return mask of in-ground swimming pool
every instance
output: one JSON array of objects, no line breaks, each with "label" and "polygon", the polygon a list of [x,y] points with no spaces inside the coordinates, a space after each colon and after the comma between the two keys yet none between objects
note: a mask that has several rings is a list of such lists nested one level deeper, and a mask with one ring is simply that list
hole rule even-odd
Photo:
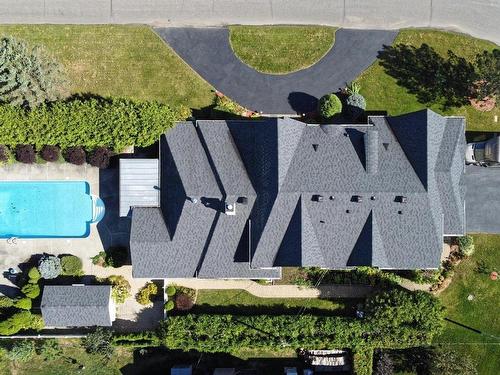
[{"label": "in-ground swimming pool", "polygon": [[9,238],[13,237],[30,238],[85,237],[89,235],[91,223],[99,221],[104,214],[104,204],[99,198],[90,195],[90,185],[84,181],[30,181],[28,182],[0,182],[0,238]]}]

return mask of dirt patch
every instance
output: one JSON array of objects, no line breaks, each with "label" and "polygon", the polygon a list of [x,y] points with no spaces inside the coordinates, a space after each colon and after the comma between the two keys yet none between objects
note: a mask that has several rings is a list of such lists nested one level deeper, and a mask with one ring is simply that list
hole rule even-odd
[{"label": "dirt patch", "polygon": [[496,104],[496,101],[494,97],[487,97],[482,100],[476,99],[472,99],[472,98],[469,100],[472,107],[477,110],[482,112],[486,112],[490,111],[494,109]]}]

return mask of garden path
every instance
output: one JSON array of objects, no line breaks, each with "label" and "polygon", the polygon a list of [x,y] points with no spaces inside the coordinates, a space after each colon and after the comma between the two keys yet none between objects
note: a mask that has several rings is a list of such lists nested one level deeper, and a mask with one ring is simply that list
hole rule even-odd
[{"label": "garden path", "polygon": [[368,296],[375,289],[368,285],[327,285],[316,287],[306,287],[294,285],[263,285],[251,280],[214,280],[191,278],[189,279],[171,279],[167,282],[194,289],[210,289],[214,290],[227,289],[239,289],[244,290],[253,295],[262,298],[363,298]]},{"label": "garden path", "polygon": [[311,67],[289,74],[277,75],[262,73],[248,66],[235,56],[229,41],[229,30],[225,28],[155,28],[158,35],[172,47],[180,57],[215,88],[248,109],[266,114],[297,114],[310,112],[316,109],[318,99],[325,94],[337,91],[355,78],[375,61],[379,50],[385,45],[391,45],[397,34],[397,30],[364,30],[342,29],[337,30],[334,45],[324,57]]}]

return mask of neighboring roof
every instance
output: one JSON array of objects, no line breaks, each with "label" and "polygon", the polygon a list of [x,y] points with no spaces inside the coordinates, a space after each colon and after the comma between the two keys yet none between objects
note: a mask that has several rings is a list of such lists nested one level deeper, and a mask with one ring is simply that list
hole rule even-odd
[{"label": "neighboring roof", "polygon": [[110,307],[111,285],[82,285],[58,286],[48,285],[44,287],[41,304],[41,312],[46,326],[51,327],[78,327],[101,326],[112,326],[112,318],[110,314]]},{"label": "neighboring roof", "polygon": [[[204,121],[180,123],[161,140],[162,187],[161,212],[157,209],[155,222],[169,235],[168,241],[138,240],[151,224],[144,220],[144,212],[135,209],[132,218],[131,250],[134,273],[143,277],[190,277],[194,275],[206,278],[253,278],[278,277],[280,266],[313,266],[336,268],[365,265],[396,269],[435,268],[439,266],[444,234],[460,234],[464,232],[464,199],[463,170],[465,122],[463,118],[447,118],[427,110],[396,117],[371,116],[367,125],[309,125],[290,119],[269,119],[265,121]],[[236,215],[225,215],[224,202],[236,205]],[[151,257],[150,261],[133,259]]]},{"label": "neighboring roof", "polygon": [[192,373],[192,366],[190,365],[188,366],[175,366],[171,368],[170,374],[173,375],[191,375]]},{"label": "neighboring roof", "polygon": [[120,174],[119,179],[119,194],[120,206],[119,211],[121,217],[127,216],[131,207],[157,207],[160,205],[159,182],[159,163],[158,159],[120,159],[119,170]]}]

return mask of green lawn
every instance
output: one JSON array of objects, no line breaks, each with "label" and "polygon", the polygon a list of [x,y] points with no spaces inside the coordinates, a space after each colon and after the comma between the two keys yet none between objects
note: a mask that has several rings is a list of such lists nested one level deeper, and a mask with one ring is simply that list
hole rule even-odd
[{"label": "green lawn", "polygon": [[[500,298],[500,286],[499,281],[491,281],[487,273],[481,273],[477,271],[478,264],[484,264],[487,270],[500,270],[500,235],[490,235],[482,234],[474,236],[476,250],[472,257],[463,261],[457,266],[453,280],[449,287],[441,293],[440,298],[447,308],[447,317],[453,320],[482,332],[482,335],[468,330],[451,323],[447,323],[445,331],[441,336],[436,338],[435,342],[469,343],[490,342],[496,342],[500,344],[500,317],[498,313],[498,309]],[[473,301],[467,300],[468,295],[474,295]]]},{"label": "green lawn", "polygon": [[351,315],[354,313],[356,304],[361,301],[353,299],[345,300],[331,300],[315,298],[306,299],[302,298],[259,298],[243,290],[199,290],[196,303],[192,312],[197,313],[201,312],[224,313],[254,314],[263,313],[273,314],[288,313],[298,313],[302,311],[306,313],[345,315]]},{"label": "green lawn", "polygon": [[90,93],[106,96],[122,96],[135,99],[156,100],[170,104],[181,104],[194,108],[201,108],[211,104],[213,97],[210,86],[203,80],[160,39],[148,26],[90,25],[1,25],[0,36],[9,35],[43,46],[57,58],[65,67],[72,84],[71,89],[73,93]]},{"label": "green lawn", "polygon": [[[474,235],[476,250],[472,257],[460,263],[457,268],[451,285],[439,296],[447,308],[447,318],[480,331],[482,334],[475,333],[450,322],[446,323],[444,333],[435,338],[434,342],[449,345],[454,345],[456,350],[465,352],[470,354],[478,365],[479,373],[483,375],[495,374],[500,367],[500,320],[498,312],[500,297],[500,286],[499,281],[492,281],[486,273],[481,273],[477,271],[478,264],[484,264],[488,271],[500,269],[500,235]],[[473,301],[468,301],[467,296],[471,294],[475,297]]]},{"label": "green lawn", "polygon": [[[0,375],[10,375],[14,374],[23,375],[63,375],[72,374],[105,375],[122,374],[120,369],[128,364],[133,363],[133,353],[132,349],[126,348],[117,348],[114,354],[108,362],[96,356],[87,354],[81,346],[79,340],[59,340],[60,344],[63,350],[62,354],[56,360],[46,361],[40,356],[36,355],[27,362],[11,362],[0,354]],[[79,368],[84,365],[84,369]]]},{"label": "green lawn", "polygon": [[230,26],[230,41],[234,52],[243,62],[261,72],[277,74],[284,74],[303,69],[312,65],[322,58],[330,49],[334,43],[335,28],[323,26]]},{"label": "green lawn", "polygon": [[[362,85],[361,92],[365,97],[367,102],[367,111],[387,111],[391,116],[426,108],[427,105],[419,103],[414,95],[407,92],[404,87],[398,86],[394,78],[386,74],[377,61],[356,80]],[[426,29],[407,29],[400,32],[395,40],[394,44],[402,43],[417,46],[425,43],[432,47],[440,54],[445,55],[450,49],[460,56],[471,59],[479,52],[483,50],[490,50],[498,46],[493,43],[475,38],[462,34]],[[495,131],[500,130],[500,122],[494,123],[494,115],[500,115],[499,106],[489,112],[480,112],[469,106],[465,106],[458,108],[453,108],[443,111],[438,104],[429,107],[439,113],[450,115],[461,115],[466,116],[468,130]]]}]

